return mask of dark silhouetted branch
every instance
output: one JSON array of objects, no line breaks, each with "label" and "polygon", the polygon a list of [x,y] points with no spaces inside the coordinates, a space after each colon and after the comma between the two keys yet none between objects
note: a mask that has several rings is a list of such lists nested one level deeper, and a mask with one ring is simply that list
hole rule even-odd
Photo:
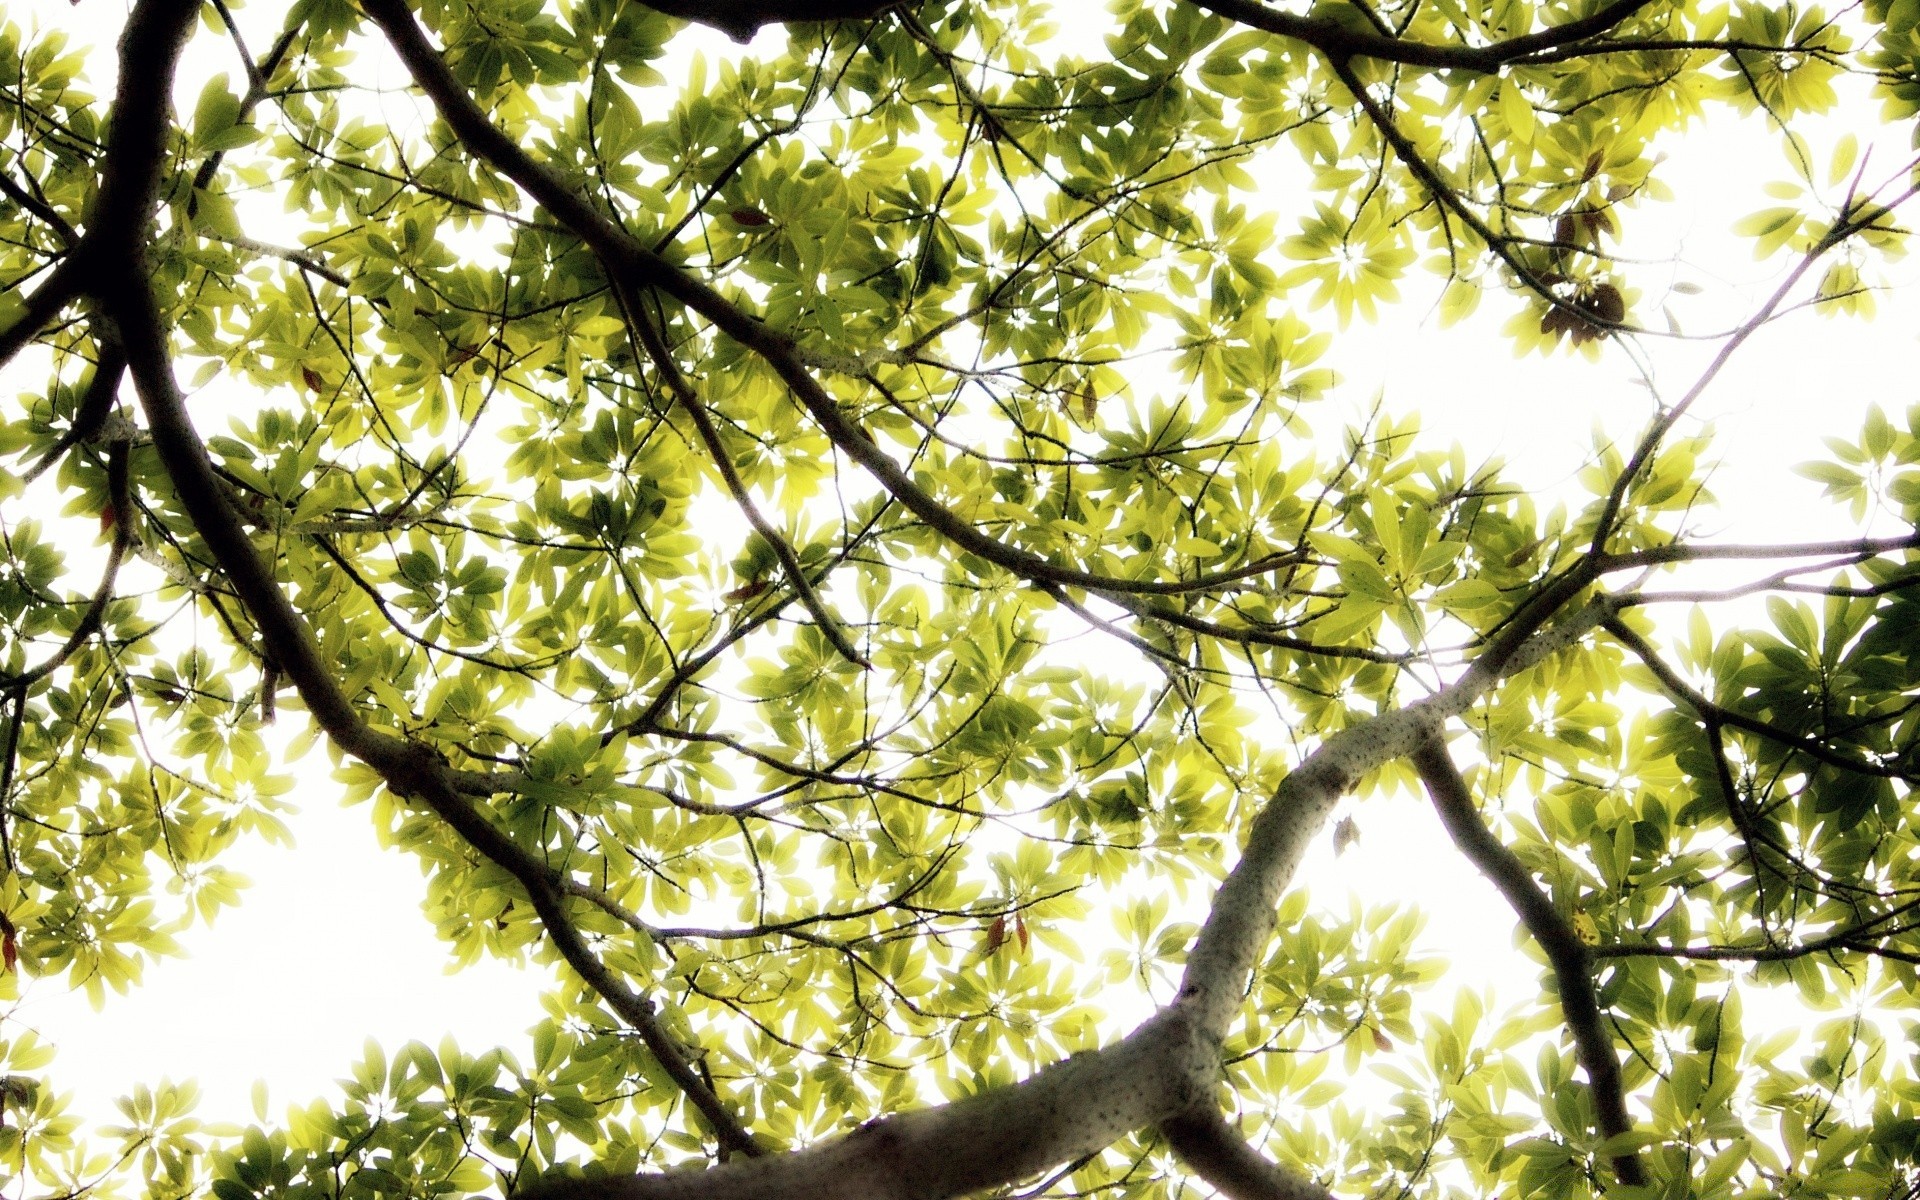
[{"label": "dark silhouetted branch", "polygon": [[467,773],[453,771],[435,750],[369,726],[340,687],[308,626],[277,584],[267,563],[255,551],[192,424],[171,367],[164,324],[148,283],[144,237],[158,193],[161,154],[170,113],[169,91],[177,61],[198,12],[198,0],[139,0],[123,34],[119,90],[110,116],[103,183],[88,223],[90,236],[114,239],[102,245],[102,259],[118,268],[98,281],[95,296],[117,326],[154,445],[184,509],[254,624],[271,657],[295,687],[314,719],[342,750],[372,767],[396,795],[422,802],[474,849],[509,872],[522,885],[564,961],[630,1025],[727,1146],[745,1154],[757,1153],[757,1144],[689,1063],[684,1052],[665,1031],[651,1005],[612,974],[585,943],[565,910],[564,896],[547,866],[492,825],[460,792]]},{"label": "dark silhouetted branch", "polygon": [[1618,619],[1609,619],[1602,627],[1625,646],[1649,669],[1671,696],[1693,710],[1699,720],[1751,733],[1800,753],[1820,763],[1864,775],[1885,778],[1914,779],[1920,772],[1911,762],[1900,760],[1885,764],[1843,752],[1814,737],[1788,731],[1770,723],[1719,705],[1681,678],[1648,641]]},{"label": "dark silhouetted branch", "polygon": [[1272,8],[1255,0],[1195,0],[1198,6],[1239,23],[1312,46],[1330,58],[1342,61],[1358,57],[1418,67],[1488,73],[1532,55],[1604,34],[1647,6],[1652,0],[1617,0],[1582,18],[1533,33],[1479,46],[1431,44],[1351,27],[1327,16],[1304,16]]},{"label": "dark silhouetted branch", "polygon": [[0,366],[4,366],[54,322],[66,308],[80,296],[84,288],[89,256],[83,244],[68,252],[25,299],[24,309],[12,324],[0,331]]},{"label": "dark silhouetted branch", "polygon": [[96,361],[84,385],[68,429],[23,476],[23,482],[31,482],[42,474],[74,446],[93,439],[104,429],[118,396],[119,387],[125,375],[126,359],[111,322],[103,320],[91,323],[97,349]]},{"label": "dark silhouetted branch", "polygon": [[[1564,1018],[1580,1062],[1587,1074],[1601,1136],[1610,1138],[1630,1131],[1618,1060],[1603,1022],[1594,985],[1590,952],[1515,854],[1497,839],[1480,817],[1467,783],[1454,764],[1441,737],[1422,745],[1411,758],[1454,845],[1495,885],[1546,955],[1554,972]],[[1629,1151],[1614,1155],[1614,1170],[1621,1183],[1637,1187],[1647,1180],[1638,1156]]]},{"label": "dark silhouetted branch", "polygon": [[623,276],[631,287],[658,290],[703,317],[723,333],[767,362],[840,451],[865,468],[900,504],[956,546],[1029,581],[1115,594],[1178,595],[1214,589],[1297,563],[1304,555],[1295,551],[1270,556],[1238,568],[1185,580],[1136,580],[1068,567],[989,536],[922,489],[842,408],[811,374],[793,340],[646,246],[495,127],[440,57],[402,0],[366,0],[363,6],[444,120],[469,151],[511,179],[592,249],[610,275]]},{"label": "dark silhouetted branch", "polygon": [[111,602],[118,574],[134,542],[132,510],[128,475],[128,442],[119,439],[109,447],[107,468],[109,508],[104,516],[112,522],[113,535],[105,565],[87,608],[63,644],[44,661],[13,676],[0,677],[0,691],[13,691],[26,688],[49,675],[70,659],[74,652],[100,629],[107,605]]},{"label": "dark silhouetted branch", "polygon": [[899,4],[901,0],[644,0],[647,6],[668,15],[708,25],[739,41],[748,41],[764,26],[775,24],[872,19]]}]

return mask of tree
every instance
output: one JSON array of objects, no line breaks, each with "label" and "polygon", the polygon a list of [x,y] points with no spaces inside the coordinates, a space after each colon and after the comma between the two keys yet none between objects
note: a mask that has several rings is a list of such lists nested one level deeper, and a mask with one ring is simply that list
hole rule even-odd
[{"label": "tree", "polygon": [[[1813,544],[1732,544],[1706,536],[1705,440],[1687,414],[1730,357],[1792,307],[1867,310],[1913,175],[1809,124],[1844,92],[1874,99],[1894,136],[1920,111],[1919,6],[1876,1],[1832,15],[1788,3],[1329,0],[1305,14],[1248,0],[1117,1],[1102,39],[1045,37],[1091,10],[1023,3],[837,4],[296,0],[265,36],[223,0],[133,0],[115,67],[9,25],[0,116],[0,360],[28,394],[5,426],[2,927],[7,965],[105,994],[239,894],[223,856],[240,838],[275,835],[285,792],[262,727],[295,713],[382,833],[428,866],[428,905],[456,956],[535,956],[565,968],[529,1051],[371,1050],[342,1095],[226,1139],[193,1128],[176,1093],[138,1093],[117,1146],[77,1145],[31,1036],[8,1042],[0,1157],[36,1189],[243,1197],[517,1192],[567,1198],[1169,1194],[1194,1178],[1227,1195],[1920,1195],[1920,1088],[1871,1008],[1915,998],[1920,410],[1869,424],[1808,472],[1844,510],[1845,536]],[[1782,276],[1687,391],[1660,392],[1635,438],[1599,444],[1572,504],[1536,505],[1523,470],[1477,464],[1391,415],[1344,433],[1315,418],[1329,329],[1392,303],[1416,267],[1438,273],[1445,316],[1499,305],[1521,349],[1622,355],[1647,342],[1659,271],[1620,251],[1635,214],[1661,196],[1656,141],[1743,113],[1779,127],[1792,196],[1740,222]],[[1543,990],[1502,1022],[1469,990],[1444,1014],[1416,998],[1434,974],[1385,880],[1379,909],[1344,922],[1309,911],[1294,868],[1343,801],[1404,788],[1424,791],[1455,845],[1510,901]],[[1788,983],[1823,1017],[1795,1062],[1796,1023],[1750,1036],[1742,1005]],[[1392,1094],[1346,1102],[1321,1074],[1329,1048],[1381,1063]],[[747,51],[669,61],[685,17],[753,42]],[[1091,997],[1103,976],[1146,1013],[1128,1028]]]}]

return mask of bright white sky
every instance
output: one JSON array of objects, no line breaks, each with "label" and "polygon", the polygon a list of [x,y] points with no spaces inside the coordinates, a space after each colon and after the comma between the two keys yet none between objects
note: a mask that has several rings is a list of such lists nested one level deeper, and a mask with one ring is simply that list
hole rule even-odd
[{"label": "bright white sky", "polygon": [[[48,1076],[92,1119],[112,1122],[111,1100],[139,1082],[197,1077],[205,1095],[198,1115],[213,1121],[251,1121],[250,1089],[257,1078],[269,1080],[275,1119],[285,1104],[327,1093],[371,1036],[389,1046],[451,1034],[466,1046],[523,1045],[522,1031],[537,1018],[541,976],[488,963],[448,976],[445,953],[418,910],[422,876],[411,858],[377,849],[364,810],[341,810],[322,755],[301,766],[296,850],[248,846],[233,863],[256,881],[240,909],[182,938],[189,957],[150,966],[143,987],[98,1012],[52,983],[30,983],[10,1016],[61,1048]],[[1511,310],[1491,296],[1476,319],[1442,332],[1424,304],[1395,308],[1380,327],[1348,330],[1332,352],[1346,381],[1329,403],[1363,412],[1382,388],[1389,411],[1419,410],[1433,441],[1461,440],[1472,458],[1498,453],[1513,464],[1509,476],[1549,494],[1562,487],[1587,456],[1595,423],[1625,440],[1646,420],[1650,403],[1625,355],[1611,348],[1597,365],[1565,354],[1516,361],[1497,330]],[[1727,505],[1711,529],[1739,539],[1782,539],[1831,532],[1815,488],[1785,470],[1819,452],[1818,435],[1853,436],[1868,402],[1901,413],[1912,398],[1914,330],[1920,329],[1920,291],[1905,287],[1881,298],[1881,315],[1872,325],[1795,314],[1745,349],[1696,412],[1716,421],[1724,464],[1712,484]],[[1725,232],[1732,219],[1764,204],[1758,183],[1788,176],[1775,137],[1756,124],[1725,123],[1711,143],[1676,144],[1661,176],[1680,198],[1672,207],[1642,206],[1629,217],[1627,251],[1642,260],[1681,259],[1673,278],[1701,284],[1703,294],[1673,296],[1672,309],[1688,330],[1725,328],[1750,311],[1773,268],[1752,262],[1747,244]],[[1362,841],[1337,861],[1323,841],[1301,873],[1325,904],[1344,910],[1349,890],[1379,898],[1381,881],[1419,880],[1417,900],[1433,912],[1424,943],[1482,980],[1514,980],[1506,1000],[1532,1000],[1535,974],[1512,948],[1513,917],[1487,885],[1463,867],[1423,805],[1378,800],[1359,809]],[[115,35],[107,20],[120,6],[93,0],[81,7],[33,0],[11,11]],[[1669,397],[1683,392],[1704,352],[1697,345],[1649,342]],[[1873,158],[1880,171],[1892,170],[1905,153],[1897,134]],[[1874,129],[1870,111],[1855,124]]]}]

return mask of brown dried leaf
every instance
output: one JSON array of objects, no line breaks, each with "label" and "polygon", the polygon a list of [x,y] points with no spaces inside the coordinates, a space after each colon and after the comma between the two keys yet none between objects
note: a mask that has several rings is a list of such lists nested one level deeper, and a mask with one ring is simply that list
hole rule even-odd
[{"label": "brown dried leaf", "polygon": [[1586,306],[1587,310],[1600,321],[1607,324],[1619,324],[1624,320],[1626,313],[1624,298],[1619,289],[1611,283],[1601,283],[1594,288]]},{"label": "brown dried leaf", "polygon": [[1360,839],[1356,821],[1349,815],[1336,822],[1333,833],[1333,846],[1336,856],[1342,855]]}]

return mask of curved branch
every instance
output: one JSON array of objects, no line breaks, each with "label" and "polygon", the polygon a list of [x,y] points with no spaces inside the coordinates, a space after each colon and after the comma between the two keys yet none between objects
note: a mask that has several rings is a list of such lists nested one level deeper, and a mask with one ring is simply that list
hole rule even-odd
[{"label": "curved branch", "polygon": [[[1412,760],[1454,845],[1496,886],[1546,955],[1555,974],[1563,1016],[1588,1079],[1601,1136],[1611,1138],[1631,1131],[1617,1057],[1602,1020],[1592,974],[1592,962],[1588,949],[1515,854],[1502,843],[1481,820],[1467,784],[1450,757],[1443,739],[1435,736],[1412,755]],[[1634,1152],[1623,1151],[1613,1156],[1614,1170],[1621,1183],[1634,1187],[1647,1181],[1643,1168]]]},{"label": "curved branch", "polygon": [[1835,750],[1816,738],[1793,733],[1772,724],[1727,708],[1713,701],[1681,678],[1650,643],[1617,618],[1602,623],[1605,630],[1629,649],[1651,672],[1672,697],[1688,706],[1702,722],[1739,729],[1770,740],[1824,764],[1867,776],[1898,779],[1913,779],[1916,773],[1912,767],[1883,764]]},{"label": "curved branch", "polygon": [[1304,556],[1296,551],[1273,555],[1243,567],[1183,581],[1134,580],[1068,567],[990,537],[923,490],[850,416],[812,375],[794,341],[641,243],[498,129],[453,76],[402,0],[364,0],[363,6],[453,132],[473,154],[507,176],[588,245],[610,275],[624,276],[633,287],[657,289],[703,317],[724,334],[765,360],[841,452],[861,465],[902,505],[954,545],[1030,581],[1114,594],[1177,595],[1215,588],[1294,564]]},{"label": "curved branch", "polygon": [[1388,651],[1362,646],[1328,645],[1255,627],[1235,629],[1183,612],[1168,605],[1136,597],[1119,596],[1108,599],[1138,616],[1157,620],[1188,631],[1228,642],[1270,646],[1322,657],[1350,659],[1393,665],[1404,664],[1418,657],[1412,653]]},{"label": "curved branch", "polygon": [[0,332],[0,366],[4,366],[55,321],[63,310],[81,295],[85,287],[89,256],[84,242],[65,255],[25,300],[24,311],[13,323]]},{"label": "curved branch", "polygon": [[1799,259],[1753,315],[1733,331],[1685,393],[1655,418],[1611,487],[1602,508],[1591,545],[1592,553],[1604,553],[1615,528],[1622,506],[1638,475],[1650,462],[1664,438],[1719,375],[1738,349],[1768,322],[1805,275],[1830,249],[1874,225],[1896,206],[1915,193],[1911,190],[1889,205],[1865,205],[1855,216],[1839,218]]},{"label": "curved branch", "polygon": [[[1129,1132],[1175,1122],[1205,1110],[1217,1081],[1223,1035],[1240,1010],[1248,977],[1276,922],[1275,902],[1339,798],[1369,770],[1419,749],[1439,733],[1444,721],[1465,711],[1499,680],[1576,643],[1616,608],[1612,598],[1598,597],[1553,627],[1544,627],[1591,582],[1591,574],[1576,571],[1542,591],[1458,680],[1434,695],[1332,735],[1289,774],[1253,822],[1242,856],[1216,894],[1206,922],[1193,944],[1176,1000],[1115,1044],[1043,1068],[1023,1081],[953,1104],[886,1117],[841,1137],[789,1154],[674,1174],[550,1180],[531,1191],[540,1200],[941,1200],[1005,1183],[1098,1150]],[[1224,1174],[1251,1164],[1197,1129],[1194,1151]]]},{"label": "curved branch", "polygon": [[128,473],[128,441],[118,440],[109,448],[107,471],[109,513],[113,522],[114,533],[102,574],[86,610],[64,643],[44,661],[16,675],[0,677],[0,691],[21,692],[59,668],[101,627],[107,605],[111,602],[117,576],[134,541]]},{"label": "curved branch", "polygon": [[1217,1110],[1205,1109],[1162,1122],[1159,1129],[1186,1167],[1229,1200],[1332,1200],[1332,1193],[1320,1185],[1266,1159],[1232,1128]]},{"label": "curved branch", "polygon": [[1776,962],[1843,950],[1872,955],[1883,955],[1911,962],[1920,957],[1875,943],[1920,928],[1913,922],[1896,924],[1901,917],[1920,908],[1920,899],[1912,899],[1863,921],[1790,945],[1769,944],[1754,946],[1692,946],[1656,943],[1619,943],[1591,948],[1590,953],[1594,958],[1625,957],[1667,957],[1697,961],[1731,961]]},{"label": "curved branch", "polygon": [[[294,18],[283,30],[264,60],[256,62],[249,52],[227,6],[220,0],[214,0],[218,14],[229,33],[242,60],[249,83],[233,122],[236,127],[250,124],[254,110],[269,96],[269,78],[279,69],[306,19],[304,6],[293,9]],[[201,163],[192,180],[187,209],[190,218],[197,212],[200,194],[210,187],[224,158],[225,151],[213,150]]]},{"label": "curved branch", "polygon": [[868,1122],[842,1137],[794,1153],[665,1174],[549,1180],[517,1195],[516,1200],[829,1200],[940,1200],[972,1194],[1099,1151],[1127,1133],[1164,1121],[1205,1101],[1210,1078],[1196,1076],[1194,1066],[1209,1050],[1176,1009],[1155,1016],[1118,1044],[1063,1059],[1022,1081],[935,1108],[904,1113]]},{"label": "curved branch", "polygon": [[643,0],[647,7],[668,15],[712,26],[741,42],[750,41],[761,27],[772,24],[873,19],[899,4],[902,0]]},{"label": "curved branch", "polygon": [[1615,609],[1615,599],[1598,596],[1554,627],[1543,628],[1588,582],[1577,572],[1546,588],[1511,620],[1501,635],[1455,682],[1433,694],[1334,733],[1281,782],[1272,801],[1251,821],[1241,859],[1218,889],[1208,915],[1189,953],[1179,998],[1196,1005],[1206,1028],[1225,1031],[1242,1002],[1244,985],[1273,929],[1276,905],[1309,843],[1330,817],[1336,804],[1366,773],[1386,763],[1413,754],[1441,734],[1445,721],[1464,713],[1500,680],[1578,642]]},{"label": "curved branch", "polygon": [[53,206],[41,196],[22,187],[5,174],[0,172],[0,191],[23,210],[29,213],[53,230],[55,234],[64,245],[71,246],[78,240],[78,233]]},{"label": "curved branch", "polygon": [[1477,47],[1437,45],[1352,28],[1329,17],[1302,16],[1271,8],[1257,0],[1195,0],[1197,6],[1249,27],[1308,44],[1329,57],[1343,61],[1358,57],[1433,69],[1493,73],[1508,64],[1532,55],[1605,33],[1647,6],[1652,0],[1616,0],[1585,17],[1537,32]]},{"label": "curved branch", "polygon": [[[94,367],[85,384],[68,429],[21,478],[23,482],[31,482],[42,474],[73,446],[93,439],[104,429],[111,414],[126,367],[125,354],[109,321],[92,323],[98,353]],[[129,510],[123,507],[119,512],[130,515]]]},{"label": "curved branch", "polygon": [[[1603,573],[1680,563],[1739,560],[1773,560],[1802,557],[1845,558],[1859,561],[1885,554],[1920,549],[1920,530],[1913,533],[1894,537],[1847,539],[1833,541],[1790,543],[1731,543],[1700,546],[1676,543],[1608,554],[1600,557],[1598,567]],[[1629,599],[1627,605],[1640,602]]]},{"label": "curved branch", "polygon": [[758,1145],[700,1077],[661,1025],[650,1003],[630,990],[598,960],[573,926],[550,869],[492,825],[459,793],[465,773],[455,772],[433,749],[368,726],[339,684],[308,627],[253,546],[220,483],[173,376],[164,324],[148,282],[144,237],[158,193],[161,154],[170,113],[169,84],[199,9],[198,0],[139,0],[121,42],[120,87],[109,122],[106,168],[89,229],[104,240],[101,259],[120,268],[97,283],[96,299],[116,324],[157,452],[184,508],[272,655],[317,722],[342,750],[372,767],[395,794],[422,802],[471,846],[514,876],[525,890],[564,960],[630,1024],[727,1145],[744,1153],[757,1153]]}]

